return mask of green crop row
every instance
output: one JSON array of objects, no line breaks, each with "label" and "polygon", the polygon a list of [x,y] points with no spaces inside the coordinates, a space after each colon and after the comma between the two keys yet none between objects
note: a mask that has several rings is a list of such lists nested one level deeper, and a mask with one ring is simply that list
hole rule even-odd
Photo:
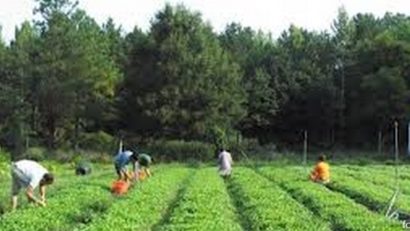
[{"label": "green crop row", "polygon": [[[53,173],[55,176],[55,180],[53,184],[47,188],[47,199],[50,199],[57,195],[63,194],[67,191],[70,191],[74,186],[74,188],[85,185],[89,185],[93,183],[99,179],[103,179],[102,185],[100,184],[101,187],[110,188],[112,181],[116,179],[116,176],[112,165],[108,165],[94,164],[92,174],[85,176],[76,176],[74,167],[72,166],[55,164]],[[0,182],[4,190],[0,190],[0,215],[2,214],[1,212],[7,212],[10,208],[10,196],[11,188],[10,169],[7,172],[7,178],[5,179],[0,178]],[[19,210],[24,210],[28,205],[25,197],[22,191],[19,195]],[[153,168],[153,172],[157,173],[161,171],[165,168],[163,165],[158,165]],[[50,169],[52,163],[46,163]],[[9,168],[9,164],[7,164],[7,168]]]},{"label": "green crop row", "polygon": [[[7,214],[2,217],[2,221],[0,225],[0,230],[15,230],[18,226],[22,228],[17,230],[73,230],[73,227],[82,227],[105,212],[111,205],[113,197],[111,196],[110,189],[111,184],[115,178],[113,171],[107,172],[108,168],[103,168],[95,171],[92,175],[79,177],[74,175],[74,171],[58,173],[59,177],[57,179],[56,184],[51,186],[48,194],[48,206],[45,208],[36,208],[32,205],[23,207],[12,213]],[[163,168],[156,168],[155,175],[161,175]]]},{"label": "green crop row", "polygon": [[[99,179],[104,179],[110,176],[114,176],[114,173],[103,172],[99,170],[94,172],[92,175],[79,177],[74,175],[74,171],[63,171],[65,170],[55,172],[55,183],[47,188],[47,199],[51,199],[57,195],[61,195],[70,190],[74,187],[85,184],[86,186],[88,182],[93,182]],[[5,190],[0,191],[0,202],[2,202],[5,209],[9,211],[10,203],[11,183],[11,179],[8,179],[2,184]],[[25,196],[23,190],[19,195],[19,211],[27,208],[28,204]],[[110,180],[106,180],[107,187],[109,188]],[[36,191],[37,194],[37,188]]]},{"label": "green crop row", "polygon": [[[11,187],[10,164],[8,163],[4,163],[4,167],[6,168],[6,171],[4,171],[4,176],[0,177],[0,181],[3,190],[0,191],[0,203],[2,203],[4,208],[8,208],[6,209],[9,210]],[[47,198],[50,198],[54,196],[60,189],[65,188],[67,187],[72,180],[70,179],[73,177],[67,177],[64,172],[57,172],[55,173],[56,179],[53,185],[48,188],[47,193]],[[24,193],[22,192],[19,196],[20,202],[19,200],[20,209],[25,209],[23,208],[27,207],[27,203],[25,199]]]},{"label": "green crop row", "polygon": [[26,231],[37,230],[71,230],[63,228],[76,220],[74,215],[91,206],[95,206],[99,201],[108,199],[110,194],[105,185],[108,179],[101,178],[101,179],[88,180],[86,184],[84,183],[75,187],[67,188],[61,191],[53,197],[49,199],[47,207],[37,207],[31,204],[27,209],[19,210],[5,214],[1,219],[0,226],[0,230],[4,231],[11,230],[9,231],[22,230]]},{"label": "green crop row", "polygon": [[[373,171],[368,169],[354,170],[348,168],[342,167],[337,167],[332,169],[336,176],[337,175],[344,175],[352,177],[357,180],[370,182],[377,185],[382,185],[385,187],[392,189],[396,189],[396,181],[395,177],[390,175],[379,173]],[[401,191],[402,193],[410,195],[410,181],[405,179],[399,178],[399,183],[401,186]]]},{"label": "green crop row", "polygon": [[[331,168],[331,175],[332,183],[327,186],[334,191],[339,191],[367,207],[380,213],[384,213],[394,192],[392,185],[387,183],[382,184],[378,183],[379,184],[372,183],[372,178],[385,177],[387,175],[394,176],[394,168],[390,166],[383,166],[379,165],[373,166],[360,166],[349,165],[341,167],[359,172],[370,172],[369,179],[356,179],[353,177],[339,171],[338,170],[340,167]],[[395,208],[398,208],[401,213],[409,214],[410,208],[410,196],[406,194],[400,194],[395,204]],[[292,171],[287,171],[289,176],[289,172],[301,171],[304,169],[300,167],[286,167]],[[401,178],[401,181],[406,182],[404,186],[408,185],[405,179]],[[407,167],[404,166],[400,166],[401,171]]]},{"label": "green crop row", "polygon": [[139,185],[135,186],[127,197],[120,200],[114,204],[101,216],[94,220],[87,226],[80,230],[94,231],[95,230],[101,231],[122,230],[150,230],[150,228],[160,221],[168,206],[176,196],[179,190],[183,185],[188,176],[191,171],[187,168],[175,167],[170,167],[160,173],[162,174],[156,174],[151,178]]},{"label": "green crop row", "polygon": [[216,230],[233,231],[242,229],[235,216],[234,209],[223,181],[218,175],[216,169],[213,168],[199,169],[187,186],[177,205],[172,211],[170,219],[165,225],[161,226],[158,230],[173,230],[177,231],[184,230],[194,230],[199,231]]},{"label": "green crop row", "polygon": [[[377,165],[366,166],[348,165],[341,165],[341,167],[357,171],[365,171],[373,174],[380,175],[388,176],[394,178],[395,176],[395,166]],[[401,165],[397,168],[399,172],[399,178],[403,180],[410,180],[410,167],[405,165]]]},{"label": "green crop row", "polygon": [[275,184],[254,172],[255,171],[245,168],[236,168],[229,186],[232,193],[237,200],[238,206],[241,210],[240,211],[247,220],[247,230],[295,230],[330,230],[329,224],[319,220],[308,210],[302,205],[297,202],[289,195]]},{"label": "green crop row", "polygon": [[[367,206],[376,211],[382,212],[388,207],[390,199],[394,192],[394,190],[386,187],[385,185],[377,185],[367,181],[354,179],[354,178],[346,175],[340,174],[342,175],[334,175],[332,184],[329,185],[329,188],[343,193],[353,198],[357,201]],[[401,210],[406,213],[410,213],[410,196],[404,194],[400,194],[397,201],[396,206]],[[377,178],[377,175],[373,176]]]},{"label": "green crop row", "polygon": [[308,180],[302,168],[276,168],[266,167],[259,170],[260,173],[279,184],[289,192],[295,198],[320,216],[324,220],[331,222],[333,230],[401,230],[401,225],[397,222],[393,222],[381,215],[373,213],[363,206],[354,202],[353,200],[340,193],[330,191],[326,187],[309,181]]}]

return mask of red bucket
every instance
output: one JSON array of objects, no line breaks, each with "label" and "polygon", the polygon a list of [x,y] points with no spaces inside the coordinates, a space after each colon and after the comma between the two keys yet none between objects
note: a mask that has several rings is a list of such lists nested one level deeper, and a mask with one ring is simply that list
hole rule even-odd
[{"label": "red bucket", "polygon": [[118,195],[122,195],[128,192],[129,187],[129,183],[126,182],[121,180],[119,180],[114,182],[113,182],[111,190],[111,192]]}]

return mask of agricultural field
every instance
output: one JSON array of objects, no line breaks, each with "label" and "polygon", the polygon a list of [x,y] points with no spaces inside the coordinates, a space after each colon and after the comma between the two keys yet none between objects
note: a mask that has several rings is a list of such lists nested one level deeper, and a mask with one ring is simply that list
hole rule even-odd
[{"label": "agricultural field", "polygon": [[395,190],[394,169],[390,166],[377,165],[369,166],[344,165],[332,166],[332,183],[325,186],[308,182],[307,177],[310,169],[297,166],[277,166],[273,164],[267,164],[256,166],[236,166],[231,178],[225,180],[219,177],[215,167],[208,165],[194,167],[180,164],[161,164],[153,167],[153,177],[134,185],[126,195],[116,197],[110,193],[110,187],[115,178],[114,171],[110,165],[94,165],[92,175],[80,177],[74,175],[73,166],[48,163],[42,163],[56,173],[56,182],[48,190],[48,204],[45,208],[29,205],[21,194],[19,210],[13,212],[9,211],[10,176],[7,163],[0,163],[2,169],[0,173],[1,189],[0,194],[1,204],[0,231],[28,231],[40,230],[57,231],[81,230],[85,231],[136,230],[176,231],[181,230],[224,230],[228,231],[245,230],[310,230],[314,231],[331,230],[405,230],[407,216],[410,212],[410,167],[400,167],[399,183],[402,189],[394,206],[394,211],[398,211],[400,221],[386,218],[385,213],[389,201]]}]

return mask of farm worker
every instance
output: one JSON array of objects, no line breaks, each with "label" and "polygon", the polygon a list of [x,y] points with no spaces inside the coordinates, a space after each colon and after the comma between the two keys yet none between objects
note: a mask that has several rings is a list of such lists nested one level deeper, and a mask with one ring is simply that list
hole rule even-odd
[{"label": "farm worker", "polygon": [[134,179],[139,180],[139,179],[143,179],[147,176],[148,177],[152,176],[149,168],[152,161],[152,158],[147,154],[143,153],[138,155],[138,158],[135,171]]},{"label": "farm worker", "polygon": [[[28,160],[21,160],[16,162],[12,163],[11,169],[12,181],[12,208],[14,211],[17,207],[18,194],[22,187],[26,189],[26,195],[29,202],[33,202],[41,206],[46,206],[46,186],[51,185],[54,181],[54,176],[46,169],[38,163],[34,161]],[[40,200],[34,196],[34,189],[39,185]]]},{"label": "farm worker", "polygon": [[221,176],[225,178],[230,176],[231,175],[232,167],[233,162],[231,154],[230,155],[229,151],[222,149],[220,149],[218,157],[219,173]]},{"label": "farm worker", "polygon": [[132,179],[132,174],[128,173],[127,166],[130,162],[131,163],[133,167],[133,171],[136,171],[138,158],[138,155],[133,153],[132,151],[126,150],[124,151],[120,151],[117,155],[114,160],[114,164],[116,172],[118,176],[118,180],[122,180],[126,181]]},{"label": "farm worker", "polygon": [[89,163],[85,162],[79,162],[81,163],[77,164],[75,171],[76,175],[80,175],[84,176],[85,175],[91,174],[92,168],[91,170],[91,165]]},{"label": "farm worker", "polygon": [[329,164],[325,162],[326,160],[326,159],[325,155],[320,155],[318,159],[318,161],[312,172],[310,176],[310,178],[312,181],[325,184],[330,182],[330,169]]}]

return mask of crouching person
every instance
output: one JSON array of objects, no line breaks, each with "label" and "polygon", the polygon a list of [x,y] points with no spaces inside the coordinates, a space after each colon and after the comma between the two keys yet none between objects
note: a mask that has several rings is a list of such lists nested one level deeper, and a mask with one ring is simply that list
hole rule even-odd
[{"label": "crouching person", "polygon": [[91,169],[91,164],[90,164],[86,162],[80,162],[76,167],[75,171],[76,175],[83,176],[91,174],[92,168]]},{"label": "crouching person", "polygon": [[136,167],[134,173],[134,179],[137,180],[143,180],[147,177],[151,177],[151,175],[150,166],[152,162],[152,157],[147,154],[143,153],[138,155],[138,159],[136,165]]},{"label": "crouching person", "polygon": [[[24,188],[28,201],[37,204],[41,206],[46,206],[46,186],[51,185],[54,181],[54,176],[46,169],[38,163],[34,161],[28,160],[20,160],[20,161],[12,163],[11,169],[12,181],[12,208],[14,211],[17,207],[18,201],[18,195],[21,189]],[[38,186],[39,188],[40,199],[34,196],[34,191]]]},{"label": "crouching person", "polygon": [[324,155],[320,155],[318,159],[318,161],[312,172],[310,176],[310,179],[315,182],[318,183],[326,184],[330,182],[330,169],[329,164],[324,161],[326,161],[326,157]]}]

